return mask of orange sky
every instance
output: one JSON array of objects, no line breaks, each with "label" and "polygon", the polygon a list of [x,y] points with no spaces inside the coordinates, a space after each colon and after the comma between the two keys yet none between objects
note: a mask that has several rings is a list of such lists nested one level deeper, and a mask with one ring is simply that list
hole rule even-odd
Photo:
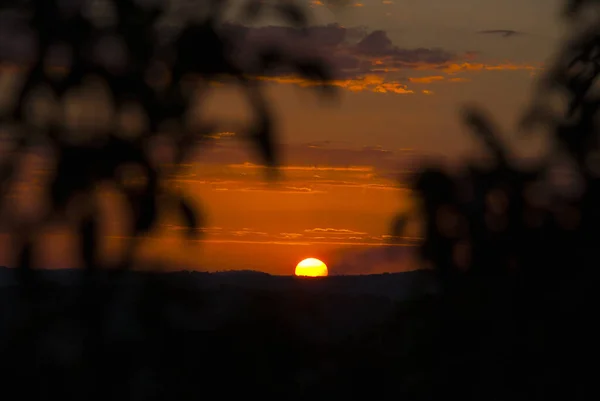
[{"label": "orange sky", "polygon": [[[306,257],[320,257],[328,264],[332,273],[364,273],[410,269],[407,247],[383,249],[391,218],[407,206],[409,193],[397,179],[399,173],[411,168],[416,156],[427,154],[451,159],[474,151],[475,146],[461,124],[457,112],[463,103],[484,103],[505,131],[505,139],[523,154],[536,154],[543,145],[536,141],[519,139],[514,125],[539,75],[560,39],[562,28],[558,22],[558,0],[410,0],[364,0],[342,10],[326,6],[327,1],[310,3],[315,16],[314,43],[293,43],[298,49],[307,48],[322,52],[338,69],[339,76],[335,83],[340,91],[339,102],[318,101],[308,84],[287,73],[264,78],[265,91],[276,108],[284,159],[284,179],[275,186],[266,185],[257,157],[236,139],[235,129],[248,115],[243,97],[233,88],[217,86],[202,111],[204,115],[224,123],[221,129],[235,134],[217,139],[213,148],[201,152],[187,173],[173,179],[201,205],[207,216],[204,241],[185,244],[177,239],[179,222],[165,218],[159,238],[149,239],[144,254],[170,259],[170,266],[208,270],[253,269],[278,274],[292,274],[296,263]],[[52,268],[76,263],[64,260],[64,245],[47,247],[41,264]],[[281,37],[266,19],[263,28],[249,31],[247,40],[258,44]],[[0,79],[1,94],[15,82],[5,68]],[[11,263],[6,254],[11,246],[0,237],[0,263]],[[8,42],[0,40],[0,51],[18,51]],[[0,96],[1,106],[7,96]]]}]

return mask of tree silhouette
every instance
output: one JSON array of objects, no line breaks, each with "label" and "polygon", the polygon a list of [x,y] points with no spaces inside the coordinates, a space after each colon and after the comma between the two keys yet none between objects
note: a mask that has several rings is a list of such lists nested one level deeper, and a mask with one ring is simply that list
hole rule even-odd
[{"label": "tree silhouette", "polygon": [[[1,123],[13,148],[2,160],[0,167],[0,201],[3,207],[3,224],[15,243],[17,276],[23,299],[28,306],[28,315],[11,343],[20,360],[29,361],[36,358],[36,340],[55,317],[42,312],[43,284],[34,268],[35,250],[40,240],[39,234],[46,225],[65,221],[75,230],[78,240],[77,252],[85,273],[78,304],[80,311],[79,320],[87,330],[84,372],[92,372],[84,381],[99,375],[106,357],[103,343],[106,329],[105,318],[117,293],[107,291],[105,278],[117,279],[134,266],[136,251],[142,237],[155,227],[161,209],[176,209],[188,228],[187,235],[195,238],[204,219],[197,207],[183,194],[165,184],[167,178],[218,130],[219,126],[204,120],[189,123],[189,116],[217,82],[230,83],[239,87],[247,98],[253,117],[248,126],[240,126],[235,135],[250,142],[268,167],[267,172],[274,178],[278,161],[274,114],[257,78],[283,65],[296,71],[298,75],[316,82],[323,93],[334,94],[329,69],[317,58],[297,58],[290,49],[272,47],[254,49],[258,63],[252,66],[242,65],[234,54],[240,38],[229,27],[225,14],[233,2],[225,0],[197,0],[190,5],[180,1],[164,2],[121,0],[63,2],[56,0],[2,1],[0,12],[11,12],[11,20],[20,32],[29,32],[34,45],[30,61],[16,60],[5,54],[6,61],[23,63],[25,79],[16,92],[10,109],[3,111]],[[14,211],[10,196],[19,180],[19,169],[33,149],[41,143],[53,157],[54,167],[45,183],[44,194],[48,202],[43,214],[34,219],[21,219]],[[108,217],[100,205],[105,187],[119,194],[124,200],[129,232],[122,233],[128,242],[117,261],[106,262],[101,259],[101,225]],[[109,123],[73,127],[68,119],[68,98],[90,82],[104,88],[109,94]],[[311,19],[301,2],[248,0],[242,3],[240,21],[251,24],[268,12],[273,12],[300,34],[305,34]],[[162,289],[152,277],[139,295],[143,318],[152,336],[160,336],[161,301],[151,298]],[[53,112],[45,122],[31,116],[29,104],[41,89],[52,99]],[[173,149],[171,163],[156,162],[151,151],[154,141],[167,138]],[[130,113],[131,106],[140,111],[142,127],[130,128],[119,123],[121,117]],[[111,398],[116,394],[89,391],[89,396]],[[26,47],[26,37],[15,36],[14,40]],[[171,24],[169,32],[162,27],[166,19]],[[98,388],[91,382],[88,389]]]},{"label": "tree silhouette", "polygon": [[[423,219],[425,236],[419,252],[422,260],[437,271],[442,290],[438,312],[439,334],[431,347],[436,350],[431,357],[434,397],[447,398],[453,395],[475,399],[546,399],[557,396],[584,399],[594,392],[593,382],[585,367],[575,360],[574,353],[589,355],[590,360],[598,357],[597,330],[592,327],[594,288],[599,283],[597,246],[600,222],[600,171],[598,167],[598,93],[594,86],[600,71],[600,26],[597,16],[599,1],[568,1],[565,16],[572,27],[573,35],[541,78],[531,107],[524,115],[521,127],[525,133],[539,127],[548,135],[551,145],[548,151],[540,156],[533,167],[523,167],[502,142],[490,118],[480,108],[470,107],[464,109],[465,123],[488,152],[491,162],[488,166],[465,163],[461,172],[451,173],[436,165],[427,166],[414,177],[414,187],[419,196],[418,210]],[[408,216],[400,216],[394,224],[397,236],[405,226]]]},{"label": "tree silhouette", "polygon": [[[162,40],[157,24],[168,11],[167,6],[143,6],[132,0],[105,3],[113,10],[115,22],[108,26],[96,26],[94,20],[85,16],[87,2],[63,7],[56,1],[22,2],[18,3],[35,35],[36,51],[12,111],[4,119],[5,124],[18,125],[19,129],[12,130],[17,147],[11,159],[6,159],[3,167],[5,193],[9,188],[11,171],[34,136],[43,137],[57,153],[56,171],[49,186],[50,211],[42,221],[64,217],[68,203],[77,194],[86,205],[78,222],[80,226],[81,250],[85,266],[91,268],[97,264],[96,233],[98,209],[93,188],[101,183],[109,183],[127,197],[132,221],[132,238],[148,232],[156,222],[159,192],[170,197],[180,210],[192,234],[199,221],[188,200],[159,186],[165,167],[153,164],[146,149],[150,141],[165,131],[166,123],[177,126],[168,133],[176,148],[173,164],[177,165],[186,160],[195,144],[214,132],[218,127],[186,123],[185,119],[193,104],[192,95],[209,91],[210,81],[227,80],[240,86],[248,98],[255,117],[251,125],[240,129],[239,136],[247,136],[255,146],[268,166],[276,166],[278,161],[273,136],[273,115],[262,94],[259,82],[251,78],[265,73],[278,64],[293,64],[300,75],[325,83],[330,75],[320,60],[286,59],[282,50],[277,48],[257,49],[261,63],[250,71],[244,70],[233,57],[234,36],[223,33],[224,16],[229,1],[197,1],[196,10],[205,12],[203,18],[178,21],[180,29],[172,40]],[[26,102],[35,90],[43,86],[49,87],[57,103],[64,102],[66,95],[91,77],[98,79],[110,92],[112,115],[119,116],[132,101],[141,108],[147,123],[133,139],[124,137],[121,127],[114,123],[107,127],[92,127],[93,132],[79,132],[74,142],[63,112],[56,113],[48,124],[33,127],[26,115]],[[275,2],[271,6],[259,1],[247,1],[244,10],[245,21],[253,22],[267,7],[273,7],[288,24],[305,29],[309,19],[295,2]],[[50,53],[59,45],[66,47],[70,56],[65,73],[53,74],[46,69]],[[143,185],[129,185],[122,176],[123,167],[138,167],[137,178],[143,178]],[[92,51],[115,36],[119,40],[112,51],[99,56]],[[12,232],[20,232],[21,241],[25,245],[32,240],[23,228],[17,230],[12,226],[19,222],[10,221]],[[120,260],[121,268],[130,265],[131,251]],[[136,246],[133,239],[128,250]],[[23,265],[28,258],[23,254]],[[126,52],[120,56],[116,50]]]}]

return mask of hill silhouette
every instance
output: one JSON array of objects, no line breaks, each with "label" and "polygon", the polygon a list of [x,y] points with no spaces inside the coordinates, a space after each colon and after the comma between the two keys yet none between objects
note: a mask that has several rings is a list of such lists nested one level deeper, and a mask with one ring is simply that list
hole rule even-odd
[{"label": "hill silhouette", "polygon": [[[361,275],[340,275],[318,278],[304,278],[292,276],[279,276],[261,272],[249,271],[234,271],[208,272],[188,271],[161,273],[161,277],[179,285],[189,287],[198,291],[207,290],[213,290],[227,287],[242,290],[266,290],[278,292],[293,291],[298,290],[319,293],[369,295],[385,298],[397,301],[405,300],[421,294],[430,293],[435,290],[435,279],[431,271],[421,270],[408,272]],[[47,270],[41,269],[37,272],[41,280],[60,286],[77,286],[82,282],[85,276],[81,269],[59,269]],[[18,277],[13,269],[0,266],[0,288],[18,285]],[[136,273],[132,272],[131,275],[141,275],[145,273]]]},{"label": "hill silhouette", "polygon": [[[244,386],[244,392],[296,399],[352,393],[358,388],[372,395],[371,385],[391,395],[394,384],[390,377],[366,377],[357,382],[355,376],[363,363],[392,363],[393,355],[408,352],[416,334],[402,334],[413,324],[404,317],[419,305],[430,303],[431,294],[417,290],[423,281],[433,279],[426,271],[368,276],[335,276],[313,279],[269,275],[255,272],[200,273],[196,272],[151,273],[129,272],[118,282],[107,280],[98,284],[99,299],[110,296],[113,301],[102,326],[103,354],[96,356],[97,378],[120,397],[130,399],[129,392],[168,399],[184,399],[206,392],[216,392],[229,397],[240,391],[236,386]],[[22,320],[27,310],[17,283],[5,279],[14,274],[14,269],[1,268],[3,284],[0,288],[1,343],[6,344],[14,332],[35,337],[37,363],[25,370],[14,369],[14,363],[24,363],[23,354],[32,345],[25,337],[2,351],[5,389],[45,400],[59,395],[68,399],[86,388],[72,376],[86,363],[85,333],[80,324],[79,293],[84,275],[82,270],[44,271],[36,291],[42,328],[30,333]],[[21,389],[32,380],[39,384],[34,388]],[[406,341],[398,342],[399,336],[408,335]]]}]

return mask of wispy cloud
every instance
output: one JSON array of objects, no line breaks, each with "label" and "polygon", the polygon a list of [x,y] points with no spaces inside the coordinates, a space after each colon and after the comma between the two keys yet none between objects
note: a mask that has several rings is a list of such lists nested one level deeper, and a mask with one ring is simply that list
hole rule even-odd
[{"label": "wispy cloud", "polygon": [[[395,94],[414,94],[414,91],[408,88],[406,84],[392,79],[386,79],[384,76],[372,74],[350,79],[337,79],[329,82],[329,86],[339,87],[354,92],[392,93]],[[259,77],[260,80],[273,82],[281,84],[294,84],[303,87],[313,87],[322,84],[290,75],[286,76],[266,77],[268,76]]]},{"label": "wispy cloud", "polygon": [[289,194],[320,194],[328,192],[326,191],[308,187],[279,186],[269,185],[264,186],[237,188],[236,187],[223,189],[226,190],[245,192],[275,192]]},{"label": "wispy cloud", "polygon": [[467,62],[463,63],[453,63],[442,67],[441,69],[448,74],[455,74],[460,72],[479,71],[519,71],[517,70],[526,71],[538,71],[543,67],[529,64],[520,64],[506,63],[496,64],[474,63]]},{"label": "wispy cloud", "polygon": [[180,174],[171,176],[170,179],[176,186],[193,188],[204,191],[231,192],[262,192],[311,196],[343,191],[347,188],[364,191],[403,191],[406,185],[398,180],[416,168],[422,156],[410,149],[386,149],[378,146],[366,147],[350,147],[326,142],[286,145],[281,146],[284,164],[280,167],[281,180],[273,182],[265,182],[264,177],[266,166],[246,161],[248,156],[242,143],[232,142],[226,145],[205,150],[201,162],[186,167]]},{"label": "wispy cloud", "polygon": [[[350,230],[339,229],[335,231],[315,231],[308,229],[298,233],[285,233],[261,231],[248,228],[235,229],[237,228],[215,230],[210,227],[197,230],[204,235],[196,241],[211,243],[234,243],[257,244],[288,245],[326,245],[349,246],[398,246],[402,247],[417,245],[421,239],[412,237],[402,237],[392,243],[387,236],[376,235]],[[178,236],[180,232],[188,231],[188,227],[173,225],[168,225],[168,231]],[[108,238],[121,239],[130,237],[119,235],[109,235]],[[165,240],[170,237],[158,236],[149,236],[148,239],[161,239]]]},{"label": "wispy cloud", "polygon": [[304,235],[300,233],[279,233],[279,237],[287,239],[295,239],[300,238]]},{"label": "wispy cloud", "polygon": [[268,233],[247,228],[243,228],[239,230],[234,230],[230,232],[230,235],[238,237],[243,236],[268,236]]},{"label": "wispy cloud", "polygon": [[446,80],[446,77],[438,75],[434,76],[416,77],[414,77],[409,78],[410,83],[430,84],[432,83]]},{"label": "wispy cloud", "polygon": [[304,230],[304,232],[309,233],[330,233],[335,234],[356,235],[364,235],[368,233],[356,231],[348,229],[330,228],[311,228],[313,229],[308,229]]},{"label": "wispy cloud", "polygon": [[[286,171],[335,171],[358,172],[373,172],[374,168],[371,166],[350,166],[346,167],[330,166],[316,166],[281,166],[280,169]],[[268,167],[252,163],[249,162],[241,164],[232,164],[227,166],[231,168],[242,169],[264,169]]]}]

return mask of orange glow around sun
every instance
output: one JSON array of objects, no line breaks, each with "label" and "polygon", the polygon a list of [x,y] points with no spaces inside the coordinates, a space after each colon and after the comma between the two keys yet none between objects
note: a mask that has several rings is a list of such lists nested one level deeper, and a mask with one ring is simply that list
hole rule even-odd
[{"label": "orange glow around sun", "polygon": [[319,260],[314,258],[303,259],[296,267],[295,272],[295,276],[316,277],[323,277],[328,275],[328,270],[326,264]]}]

